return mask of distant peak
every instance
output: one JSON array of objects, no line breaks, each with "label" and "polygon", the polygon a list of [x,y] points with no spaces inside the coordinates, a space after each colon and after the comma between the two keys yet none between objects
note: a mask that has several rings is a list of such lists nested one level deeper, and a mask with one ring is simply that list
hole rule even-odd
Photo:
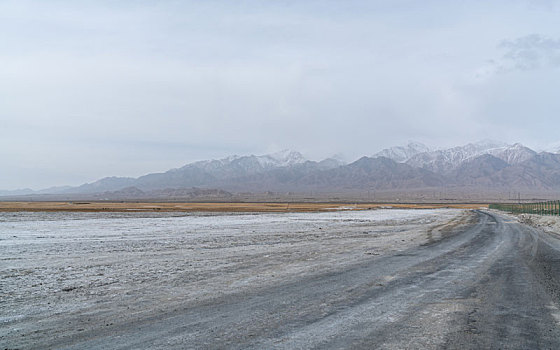
[{"label": "distant peak", "polygon": [[278,166],[284,166],[302,163],[306,162],[306,158],[299,152],[287,149],[281,151],[273,153],[258,157],[256,157],[260,159],[267,158],[273,161]]},{"label": "distant peak", "polygon": [[418,154],[423,153],[431,151],[427,146],[419,142],[409,141],[406,146],[396,146],[384,149],[381,151],[373,155],[373,157],[383,157],[388,158],[397,162],[405,162],[409,159]]},{"label": "distant peak", "polygon": [[296,151],[288,149],[285,149],[278,152],[272,153],[267,155],[273,158],[278,159],[295,158],[293,157],[299,158],[303,158],[302,154]]}]

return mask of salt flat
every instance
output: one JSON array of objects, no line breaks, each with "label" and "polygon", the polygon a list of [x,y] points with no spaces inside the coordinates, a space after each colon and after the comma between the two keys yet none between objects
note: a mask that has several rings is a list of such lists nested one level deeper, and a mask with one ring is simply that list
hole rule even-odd
[{"label": "salt flat", "polygon": [[196,214],[172,213],[110,213],[30,212],[0,213],[0,323],[0,343],[13,348],[40,348],[55,344],[70,344],[79,339],[87,339],[111,330],[118,332],[122,327],[182,308],[211,303],[217,298],[273,287],[321,274],[343,270],[349,266],[388,254],[392,254],[439,239],[443,226],[456,224],[469,218],[466,211],[453,209],[418,210],[389,210],[345,211],[318,213],[200,213]]}]

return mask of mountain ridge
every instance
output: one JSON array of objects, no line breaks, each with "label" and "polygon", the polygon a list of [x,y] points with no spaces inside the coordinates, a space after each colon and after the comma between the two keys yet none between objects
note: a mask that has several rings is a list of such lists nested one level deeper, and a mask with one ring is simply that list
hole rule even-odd
[{"label": "mountain ridge", "polygon": [[[151,173],[136,178],[126,177],[106,177],[94,182],[70,188],[64,187],[51,192],[62,194],[99,194],[108,193],[117,194],[127,188],[130,196],[145,194],[184,193],[179,190],[197,188],[202,190],[217,189],[229,192],[265,192],[272,191],[295,192],[314,191],[407,190],[427,188],[449,188],[474,187],[483,189],[505,189],[560,190],[560,154],[535,151],[518,143],[510,145],[489,141],[483,141],[445,149],[433,150],[417,142],[382,150],[371,157],[363,157],[347,164],[335,158],[329,158],[319,161],[308,160],[299,152],[287,150],[267,155],[232,156],[216,160],[198,161],[160,173]],[[30,190],[25,189],[24,193],[28,194]],[[43,190],[34,193],[47,193]]]}]

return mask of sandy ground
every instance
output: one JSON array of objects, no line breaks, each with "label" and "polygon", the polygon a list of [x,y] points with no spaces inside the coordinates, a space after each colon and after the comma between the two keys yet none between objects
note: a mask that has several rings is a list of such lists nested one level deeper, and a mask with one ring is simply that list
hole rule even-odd
[{"label": "sandy ground", "polygon": [[468,211],[453,209],[417,210],[383,210],[343,211],[323,213],[262,213],[258,214],[210,213],[161,213],[8,212],[0,213],[0,343],[3,348],[42,348],[49,344],[63,343],[88,332],[107,332],[139,319],[145,319],[181,308],[210,304],[216,298],[285,284],[311,276],[342,270],[353,264],[392,254],[438,240],[448,229],[465,224],[473,217]]},{"label": "sandy ground", "polygon": [[191,212],[305,212],[351,210],[362,210],[392,208],[408,209],[431,209],[446,208],[473,209],[486,208],[487,204],[403,204],[361,203],[356,204],[348,203],[275,203],[270,202],[262,203],[239,202],[235,203],[182,203],[160,202],[48,202],[0,202],[0,212],[37,211],[74,211],[93,212],[98,211],[117,212],[140,211],[168,211]]}]

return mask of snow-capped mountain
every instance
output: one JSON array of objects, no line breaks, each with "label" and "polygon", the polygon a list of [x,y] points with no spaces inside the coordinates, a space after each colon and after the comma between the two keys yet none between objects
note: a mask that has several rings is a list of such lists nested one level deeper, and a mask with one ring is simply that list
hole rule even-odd
[{"label": "snow-capped mountain", "polygon": [[279,152],[271,154],[258,157],[260,161],[273,166],[276,167],[293,166],[291,165],[300,164],[306,162],[307,160],[302,154],[296,151],[288,150],[284,150]]},{"label": "snow-capped mountain", "polygon": [[[378,189],[389,190],[444,188],[477,188],[483,191],[490,189],[560,190],[560,154],[543,152],[538,153],[518,143],[511,145],[489,141],[484,141],[446,149],[430,150],[420,143],[410,143],[406,146],[389,148],[377,153],[375,157],[363,157],[349,165],[335,157],[326,159],[319,162],[307,160],[298,152],[288,150],[266,155],[233,156],[221,159],[195,162],[165,172],[148,174],[137,178],[109,177],[74,188],[57,190],[49,193],[102,195],[104,199],[109,194],[114,197],[169,196],[187,196],[185,191],[177,190],[197,188],[203,190],[217,189],[234,193],[250,192],[263,193],[268,191],[289,192],[323,191],[330,192],[340,192]],[[207,196],[214,192],[203,192]],[[32,194],[46,193],[45,190]],[[19,193],[7,193],[14,196]]]},{"label": "snow-capped mountain", "polygon": [[276,153],[258,156],[253,155],[247,156],[232,156],[218,160],[201,161],[185,165],[176,171],[187,171],[194,168],[202,170],[208,173],[212,176],[218,179],[229,177],[236,177],[256,174],[276,168],[296,165],[304,163],[307,161],[301,153],[289,150],[284,150]]},{"label": "snow-capped mountain", "polygon": [[456,169],[465,162],[485,154],[490,154],[505,161],[524,158],[527,152],[523,146],[519,144],[512,146],[502,143],[491,141],[482,141],[480,142],[472,143],[462,146],[428,152],[420,153],[410,158],[406,163],[412,166],[425,169],[442,174],[446,174]]},{"label": "snow-capped mountain", "polygon": [[385,149],[373,155],[373,158],[379,157],[383,157],[388,158],[400,163],[405,162],[414,156],[418,154],[423,153],[430,152],[430,149],[425,145],[421,143],[417,142],[410,142],[405,146],[397,146]]},{"label": "snow-capped mountain", "polygon": [[247,156],[238,156],[236,155],[217,160],[209,160],[192,163],[185,166],[185,167],[194,166],[206,170],[212,171],[221,168],[231,166],[241,167],[250,172],[256,172],[271,168],[289,166],[303,163],[307,161],[303,155],[296,151],[288,150],[284,150],[276,153],[258,156],[253,155]]},{"label": "snow-capped mountain", "polygon": [[[224,181],[256,175],[279,168],[299,166],[308,162],[300,152],[285,150],[276,153],[258,156],[253,155],[247,156],[240,156],[236,155],[221,159],[200,161],[188,164],[180,168],[170,170],[163,173],[155,173],[142,176],[138,178],[118,178],[114,177],[104,178],[95,182],[74,188],[66,192],[93,192],[114,191],[126,187],[134,186],[147,191],[166,188],[178,188],[204,186],[213,183],[223,183]],[[324,169],[340,165],[332,162],[327,162],[317,166]]]},{"label": "snow-capped mountain", "polygon": [[502,160],[511,165],[515,165],[525,161],[537,154],[538,153],[529,148],[524,146],[519,143],[513,144],[515,145],[501,147],[488,150],[487,154],[492,155]]}]

